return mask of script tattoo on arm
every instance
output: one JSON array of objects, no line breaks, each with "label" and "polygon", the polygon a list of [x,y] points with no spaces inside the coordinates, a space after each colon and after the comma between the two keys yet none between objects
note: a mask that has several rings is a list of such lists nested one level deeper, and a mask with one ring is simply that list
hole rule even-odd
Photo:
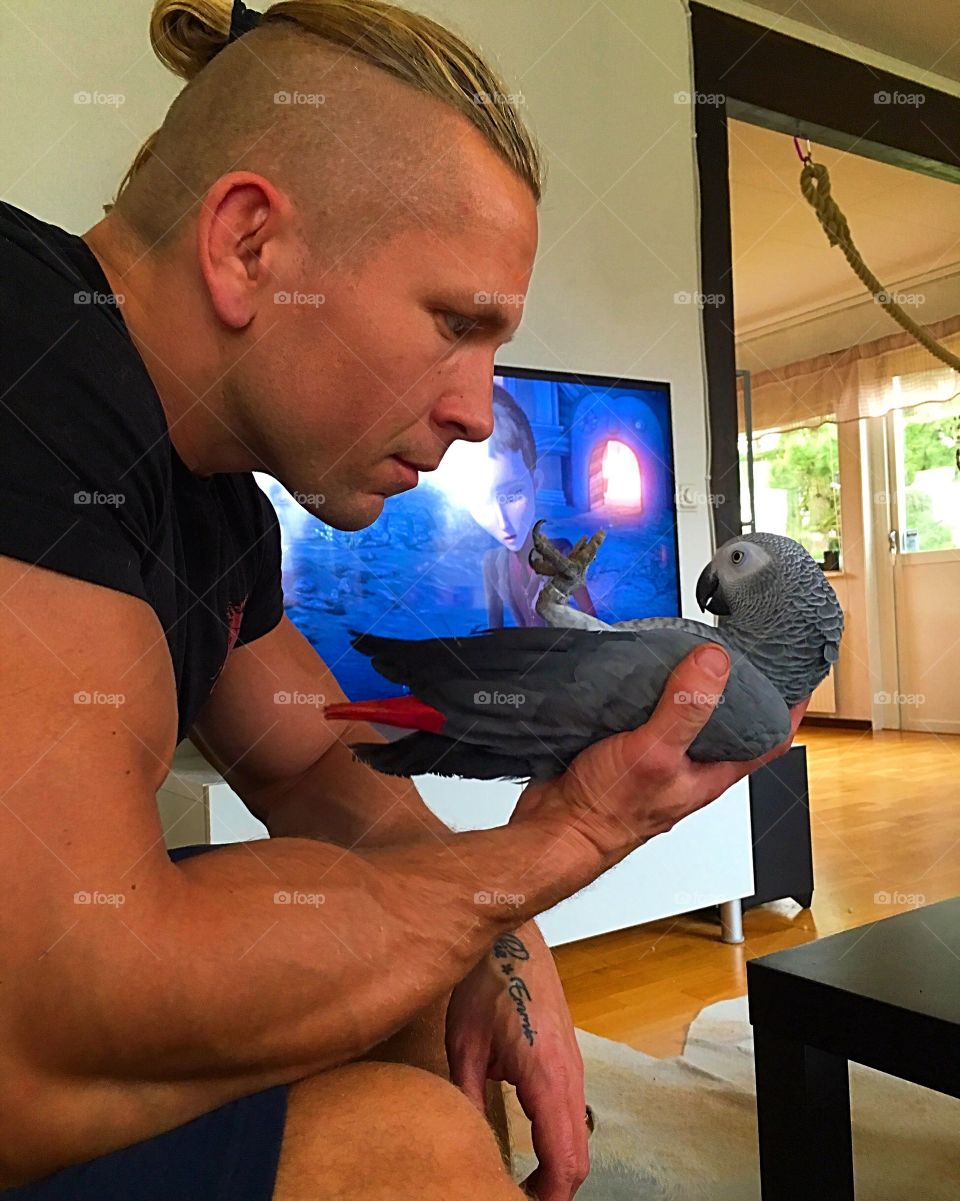
[{"label": "script tattoo on arm", "polygon": [[520,1018],[523,1035],[532,1046],[536,1032],[532,1027],[527,1005],[531,998],[528,988],[522,978],[516,974],[515,961],[529,960],[529,952],[520,938],[515,934],[507,934],[498,939],[493,946],[493,954],[497,959],[505,961],[501,965],[501,971],[509,978],[508,993],[515,1005]]}]

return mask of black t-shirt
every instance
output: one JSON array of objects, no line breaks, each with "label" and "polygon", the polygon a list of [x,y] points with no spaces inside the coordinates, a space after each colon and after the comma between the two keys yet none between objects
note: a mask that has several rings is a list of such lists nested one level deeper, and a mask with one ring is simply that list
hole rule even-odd
[{"label": "black t-shirt", "polygon": [[0,207],[0,553],[139,597],[153,607],[166,636],[176,679],[179,742],[209,695],[232,647],[255,640],[274,628],[282,616],[279,525],[273,507],[251,473],[220,473],[202,478],[190,472],[174,449],[160,399],[122,318],[122,308],[98,262],[82,239],[6,203]]}]

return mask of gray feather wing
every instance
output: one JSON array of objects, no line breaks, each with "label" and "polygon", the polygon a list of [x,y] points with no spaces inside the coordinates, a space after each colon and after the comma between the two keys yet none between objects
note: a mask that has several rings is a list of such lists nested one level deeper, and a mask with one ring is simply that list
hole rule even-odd
[{"label": "gray feather wing", "polygon": [[378,771],[388,774],[407,777],[425,774],[486,780],[520,781],[532,777],[549,778],[556,773],[556,760],[543,749],[528,762],[497,748],[459,742],[451,738],[426,732],[415,732],[384,743],[351,743],[351,749],[357,757]]},{"label": "gray feather wing", "polygon": [[[458,765],[469,762],[475,771],[485,754],[498,771],[477,778],[532,775],[538,778],[559,774],[582,749],[601,738],[643,725],[655,709],[671,671],[695,646],[707,641],[724,641],[713,627],[691,621],[693,629],[676,627],[671,618],[667,625],[599,633],[573,629],[509,629],[468,639],[441,639],[413,642],[365,637],[367,654],[375,647],[374,666],[389,679],[407,684],[415,696],[441,711],[447,719],[441,740],[458,744],[443,757],[452,774],[465,774]],[[691,758],[706,760],[748,760],[781,743],[789,731],[789,712],[774,688],[744,656],[730,647],[732,669],[722,699],[690,749]],[[421,734],[391,742],[396,757],[403,754],[402,744],[417,738],[424,751],[428,745]],[[438,741],[428,748],[436,759],[444,749]]]}]

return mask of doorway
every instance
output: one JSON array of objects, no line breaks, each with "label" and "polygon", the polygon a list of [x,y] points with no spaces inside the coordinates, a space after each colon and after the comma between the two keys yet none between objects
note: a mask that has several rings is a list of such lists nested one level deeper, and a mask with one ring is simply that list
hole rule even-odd
[{"label": "doorway", "polygon": [[880,616],[894,622],[894,658],[889,675],[895,680],[895,689],[880,689],[876,701],[881,726],[933,733],[960,733],[960,708],[957,685],[960,672],[960,445],[960,396],[888,412],[867,435],[882,439],[888,488],[877,491],[874,501],[885,516],[887,545],[874,551],[889,574],[889,612]]},{"label": "doorway", "polygon": [[[960,674],[960,646],[944,646],[942,632],[954,624],[960,530],[957,400],[960,376],[916,344],[862,286],[839,249],[830,246],[799,186],[800,162],[791,136],[733,118],[728,120],[734,332],[739,382],[738,419],[742,528],[783,534],[801,543],[822,567],[838,596],[847,620],[840,661],[815,693],[808,712],[813,716],[870,723],[876,728],[960,732],[960,701],[945,684]],[[813,160],[829,169],[834,194],[849,219],[855,244],[888,288],[925,328],[951,330],[943,339],[960,352],[960,195],[958,185],[846,151],[812,145]],[[876,470],[865,471],[860,446],[861,426],[879,441]],[[867,567],[882,577],[868,596]]]},{"label": "doorway", "polygon": [[[960,124],[960,100],[736,17],[693,3],[695,84],[698,94],[721,97],[722,104],[699,104],[695,111],[701,204],[701,288],[721,301],[703,310],[711,434],[711,492],[720,498],[713,511],[717,544],[740,532],[748,505],[742,496],[738,431],[738,368],[748,367],[737,358],[731,207],[731,128],[742,122],[789,143],[793,135],[812,140],[816,161],[826,161],[825,148],[901,169],[894,173],[908,182],[933,180],[950,185],[950,210],[960,212],[952,194],[960,178],[960,152],[950,131]],[[938,516],[950,495],[940,472],[924,493],[907,463],[906,442],[928,441],[937,431],[931,404],[881,416],[836,423],[834,441],[839,487],[838,522],[822,530],[819,559],[836,550],[851,579],[833,583],[846,612],[853,590],[863,595],[862,612],[848,624],[838,673],[841,706],[864,727],[960,732],[960,712],[943,680],[960,678],[960,642],[950,643],[958,637],[957,544]],[[820,256],[832,255],[849,278],[850,294],[861,287],[837,249],[832,250],[798,187],[799,162],[793,161],[793,188]],[[861,330],[833,348],[899,329],[864,290],[861,294],[883,324],[873,336]],[[912,93],[919,95],[917,107],[878,103],[877,93]],[[844,193],[851,220],[870,207]],[[810,264],[801,262],[793,277],[784,263],[784,275],[805,280]],[[814,499],[825,509],[829,500],[829,479]],[[949,423],[953,415],[948,406],[937,418]],[[890,533],[897,530],[897,546],[891,550]],[[923,121],[915,119],[922,100]]]}]

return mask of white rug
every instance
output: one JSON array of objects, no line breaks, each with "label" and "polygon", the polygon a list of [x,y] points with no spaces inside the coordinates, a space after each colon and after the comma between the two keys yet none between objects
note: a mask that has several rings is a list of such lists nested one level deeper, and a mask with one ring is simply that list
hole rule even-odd
[{"label": "white rug", "polygon": [[[577,1194],[577,1201],[760,1201],[753,1062],[753,1043],[746,996],[715,1004],[702,1011],[691,1025],[682,1056],[661,1060],[579,1029],[577,1035],[586,1068],[586,1096],[595,1113],[596,1127],[590,1141],[592,1172]],[[850,1078],[857,1201],[960,1201],[960,1102],[856,1064],[850,1064]],[[514,1178],[521,1181],[535,1165],[527,1122],[510,1087],[505,1089],[514,1159]]]}]

